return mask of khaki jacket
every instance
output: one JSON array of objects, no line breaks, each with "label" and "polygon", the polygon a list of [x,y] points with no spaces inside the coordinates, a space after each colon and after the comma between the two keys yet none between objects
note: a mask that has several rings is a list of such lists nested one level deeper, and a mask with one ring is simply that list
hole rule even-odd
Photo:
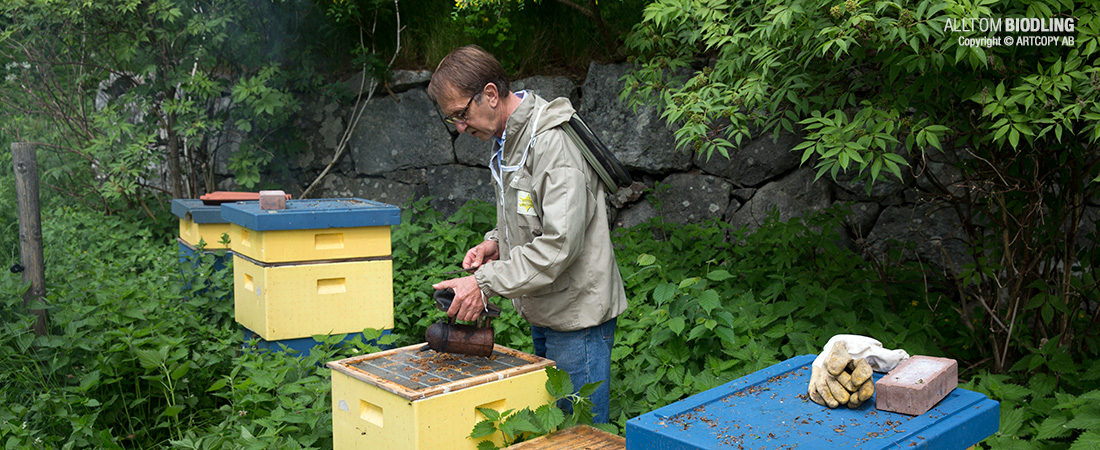
[{"label": "khaki jacket", "polygon": [[[504,166],[521,166],[513,172],[504,172],[501,178],[503,193],[495,180],[493,184],[497,199],[497,227],[485,237],[499,242],[500,259],[484,265],[474,274],[478,284],[486,293],[510,298],[519,314],[532,324],[558,331],[572,331],[597,325],[620,315],[627,307],[626,296],[610,238],[604,190],[599,179],[574,143],[559,126],[569,120],[574,110],[567,99],[561,98],[549,102],[529,92],[526,98],[508,119],[502,156]],[[527,150],[533,127],[531,123],[540,109],[535,143]]]}]

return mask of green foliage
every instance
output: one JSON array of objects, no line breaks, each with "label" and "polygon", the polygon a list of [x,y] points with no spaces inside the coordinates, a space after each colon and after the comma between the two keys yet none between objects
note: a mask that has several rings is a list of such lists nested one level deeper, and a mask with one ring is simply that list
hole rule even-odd
[{"label": "green foliage", "polygon": [[250,145],[242,145],[239,150],[231,155],[227,166],[234,174],[234,179],[239,186],[247,190],[254,190],[261,182],[261,173],[274,158],[274,153],[262,149],[258,149]]},{"label": "green foliage", "polygon": [[[508,10],[508,2],[503,1],[475,2],[456,2],[455,8],[452,12],[452,20],[462,27],[463,32],[475,42],[485,43],[485,49],[491,53],[502,56],[502,64],[507,72],[517,71],[516,60],[505,56],[514,54],[517,37],[515,30],[508,32],[512,25],[509,16],[502,14]],[[522,11],[523,3],[517,3],[517,7]]]},{"label": "green foliage", "polygon": [[19,229],[17,210],[18,209],[15,188],[14,172],[6,169],[12,166],[12,152],[0,152],[0,268],[8,267],[20,260],[18,235]]},{"label": "green foliage", "polygon": [[835,207],[802,221],[779,222],[774,215],[760,228],[751,233],[718,222],[707,227],[675,225],[654,221],[616,234],[617,252],[631,307],[620,319],[613,353],[612,416],[622,422],[635,416],[800,354],[817,353],[828,338],[839,333],[865,334],[881,340],[889,348],[905,348],[913,354],[945,354],[965,359],[968,336],[944,333],[927,323],[959,324],[957,314],[945,308],[930,310],[925,306],[942,301],[941,295],[926,291],[919,271],[903,267],[890,274],[879,274],[854,253],[836,245],[843,216]]},{"label": "green foliage", "polygon": [[518,78],[528,75],[545,74],[548,70],[559,74],[562,70],[580,75],[586,71],[592,59],[622,58],[617,52],[623,31],[630,28],[639,19],[644,0],[622,0],[595,4],[586,1],[566,0],[545,1],[507,0],[456,0],[448,13],[451,20],[440,17],[426,30],[410,30],[410,35],[417,40],[434,44],[425,51],[425,58],[430,65],[436,64],[446,53],[459,46],[475,43],[496,55],[508,72]]},{"label": "green foliage", "polygon": [[[15,275],[0,279],[6,332],[2,338],[4,406],[0,407],[0,417],[10,417],[5,423],[19,426],[6,441],[6,446],[27,447],[119,448],[123,445],[149,446],[180,434],[197,412],[212,408],[213,400],[204,394],[212,373],[225,370],[234,353],[227,333],[232,324],[231,304],[224,300],[232,285],[223,273],[221,285],[184,285],[176,250],[150,232],[145,223],[118,217],[103,217],[71,208],[43,212],[47,280],[53,282],[48,289],[49,335],[35,338],[20,301],[24,286]],[[208,270],[200,259],[194,263],[197,270]],[[200,295],[199,288],[222,299]]]},{"label": "green foliage", "polygon": [[[802,164],[815,164],[818,177],[851,171],[870,188],[885,175],[902,180],[905,170],[928,180],[927,197],[958,213],[959,235],[969,249],[964,261],[938,261],[955,283],[956,307],[984,345],[982,359],[991,358],[995,370],[1006,371],[1031,348],[1057,336],[1080,363],[1082,353],[1096,354],[1095,338],[1088,332],[1098,321],[1080,306],[1098,299],[1095,240],[1085,236],[1096,218],[1087,216],[1085,205],[1094,205],[1100,195],[1100,132],[1095,119],[1100,117],[1100,67],[1096,66],[1100,36],[1100,20],[1091,1],[1000,2],[996,1],[822,1],[713,2],[702,0],[658,0],[651,3],[626,43],[639,57],[635,73],[626,76],[622,99],[659,104],[667,121],[677,126],[677,143],[709,157],[716,152],[726,157],[749,139],[786,132],[801,134]],[[967,40],[988,37],[981,33],[962,30],[958,20],[984,18],[1000,22],[1017,17],[1073,20],[1072,33],[1040,33],[1059,37],[1056,46],[969,45]],[[1028,336],[1019,333],[1024,310],[1037,312],[1039,322]],[[959,174],[941,180],[929,160]],[[1012,38],[1021,33],[999,32],[993,37]]]},{"label": "green foliage", "polygon": [[[0,89],[0,101],[13,115],[0,125],[24,141],[48,142],[51,154],[45,177],[68,194],[109,210],[127,209],[154,188],[146,183],[159,167],[167,167],[170,181],[163,189],[176,197],[193,197],[214,187],[213,164],[217,151],[226,151],[227,133],[244,133],[246,145],[273,153],[292,151],[295,131],[288,125],[300,102],[294,95],[315,90],[319,80],[314,72],[319,54],[294,41],[292,32],[308,33],[324,17],[312,2],[225,0],[200,3],[187,0],[135,1],[113,0],[92,2],[6,2],[0,9],[0,19],[10,26],[0,38],[0,62],[7,72]],[[263,159],[251,157],[249,163],[259,165]],[[247,184],[253,171],[244,170]]]},{"label": "green foliage", "polygon": [[[478,445],[479,450],[496,450],[500,448],[490,437],[499,432],[504,447],[545,435],[557,430],[580,424],[592,425],[594,415],[591,411],[594,405],[589,398],[603,382],[587,383],[575,393],[573,384],[567,372],[553,367],[546,367],[546,373],[548,378],[545,385],[547,392],[553,399],[533,411],[528,407],[518,411],[511,409],[502,412],[491,408],[478,408],[478,412],[486,418],[477,423],[468,438],[481,440]],[[571,403],[573,412],[567,416],[556,406],[559,400],[567,400]]]},{"label": "green foliage", "polygon": [[[341,346],[342,336],[327,337],[307,358],[277,352],[241,351],[241,332],[233,317],[231,261],[225,260],[225,251],[202,252],[181,261],[177,244],[164,238],[147,215],[137,211],[121,216],[104,216],[79,209],[61,207],[43,210],[48,290],[49,336],[36,337],[32,330],[33,317],[22,306],[22,292],[27,288],[16,273],[0,277],[0,387],[0,442],[7,448],[331,448],[331,419],[328,370],[319,366],[326,361],[378,350],[360,336]],[[367,339],[380,338],[380,331],[367,330]]]},{"label": "green foliage", "polygon": [[[491,228],[492,206],[474,201],[446,220],[420,200],[405,208],[402,223],[393,232],[396,336],[384,337],[375,329],[342,345],[343,335],[315,337],[324,342],[307,356],[244,349],[232,313],[232,279],[222,251],[202,252],[183,262],[162,227],[137,210],[121,216],[103,216],[61,206],[44,210],[48,290],[50,336],[35,337],[20,298],[26,287],[14,273],[0,278],[0,442],[7,448],[168,448],[191,449],[332,448],[329,373],[322,362],[379,350],[374,344],[419,343],[425,327],[443,314],[431,305],[430,286]],[[801,220],[780,222],[773,217],[753,233],[719,224],[687,226],[653,222],[615,232],[613,239],[631,306],[620,319],[612,360],[612,426],[623,427],[627,419],[796,355],[816,352],[833,333],[848,332],[874,336],[891,348],[970,361],[978,360],[974,334],[945,298],[929,290],[918,267],[879,269],[838,245],[835,231],[843,219],[838,208]],[[996,448],[1030,447],[1087,448],[1096,441],[1096,380],[1100,379],[1100,363],[1093,354],[1075,355],[1054,338],[1030,349],[1007,374],[961,373],[964,385],[1002,402],[1001,431],[984,444]],[[550,404],[518,411],[485,410],[472,438],[500,436],[505,444],[591,420],[590,384],[575,394],[566,374],[549,370],[547,388],[555,399],[570,398],[575,414],[567,416]],[[526,324],[508,307],[496,323],[498,343],[515,348],[531,345]]]},{"label": "green foliage", "polygon": [[[1059,381],[1050,375],[1038,374],[1026,377],[1021,384],[1013,383],[1008,376],[983,373],[959,387],[980,392],[1001,402],[999,431],[982,443],[982,448],[1038,449],[1043,448],[1091,449],[1100,444],[1100,397],[1100,390],[1088,390],[1077,396],[1055,388]],[[1094,372],[1090,380],[1094,387],[1097,377]],[[1076,374],[1065,373],[1076,378]]]},{"label": "green foliage", "polygon": [[[870,170],[875,178],[902,141],[909,152],[942,147],[945,140],[963,138],[973,144],[1010,144],[1013,149],[1048,136],[1061,143],[1063,133],[1095,145],[1100,134],[1090,118],[1100,116],[1094,77],[1098,18],[1088,2],[1037,2],[1028,4],[993,2],[876,1],[835,3],[820,0],[723,3],[691,0],[657,0],[647,6],[643,18],[626,42],[642,58],[637,71],[628,77],[622,96],[635,103],[658,100],[668,122],[681,125],[676,140],[709,156],[716,151],[723,155],[749,137],[749,127],[759,127],[763,133],[806,130],[804,161],[817,155],[819,171]],[[1075,17],[1077,42],[1066,46],[1067,51],[1005,46],[986,48],[960,45],[959,33],[945,31],[950,18]],[[972,112],[981,112],[984,120],[967,122]],[[701,54],[709,58],[702,68],[694,59]]]}]

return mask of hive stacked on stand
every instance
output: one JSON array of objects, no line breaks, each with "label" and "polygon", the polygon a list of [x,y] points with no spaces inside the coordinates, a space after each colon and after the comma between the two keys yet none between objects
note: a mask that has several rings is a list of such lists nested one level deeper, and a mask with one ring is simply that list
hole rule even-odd
[{"label": "hive stacked on stand", "polygon": [[[173,214],[179,218],[179,252],[181,263],[192,259],[199,251],[208,252],[219,250],[228,250],[228,246],[223,243],[223,234],[228,234],[230,226],[228,222],[221,217],[221,206],[217,204],[208,205],[197,199],[174,199],[171,205]],[[219,254],[219,258],[216,263],[217,268],[221,269],[220,263],[229,257],[229,253]]]},{"label": "hive stacked on stand", "polygon": [[[327,366],[332,369],[333,437],[335,450],[363,449],[412,450],[477,450],[479,441],[467,438],[477,423],[486,419],[477,409],[488,408],[501,412],[529,407],[532,411],[553,400],[546,389],[546,367],[553,365],[552,361],[497,345],[489,357],[440,353],[416,345],[330,362]],[[496,445],[502,445],[497,434],[493,439]]]},{"label": "hive stacked on stand", "polygon": [[285,209],[262,210],[259,202],[242,202],[222,205],[222,217],[230,222],[229,231],[234,258],[234,301],[236,321],[244,327],[246,341],[256,337],[259,346],[278,350],[281,344],[295,350],[307,352],[315,343],[313,335],[356,334],[367,328],[389,330],[393,325],[392,263],[391,257],[390,226],[400,224],[400,210],[394,206],[363,199],[288,200]]}]

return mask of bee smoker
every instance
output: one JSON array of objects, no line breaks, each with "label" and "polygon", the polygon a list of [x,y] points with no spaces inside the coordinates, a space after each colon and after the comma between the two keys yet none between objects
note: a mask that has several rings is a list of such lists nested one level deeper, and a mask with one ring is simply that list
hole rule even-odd
[{"label": "bee smoker", "polygon": [[[499,317],[501,309],[496,305],[488,303],[487,308],[473,325],[455,323],[455,319],[450,317],[442,319],[428,328],[426,334],[427,348],[440,352],[486,357],[492,354],[495,341],[495,334],[491,322],[492,318]],[[446,312],[450,307],[455,295],[453,289],[435,290],[433,297],[439,310]]]}]

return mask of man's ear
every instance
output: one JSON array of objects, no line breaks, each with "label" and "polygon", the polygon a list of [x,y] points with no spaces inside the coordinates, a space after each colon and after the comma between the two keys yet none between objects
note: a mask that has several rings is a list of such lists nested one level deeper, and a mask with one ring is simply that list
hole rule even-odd
[{"label": "man's ear", "polygon": [[494,108],[500,104],[500,94],[495,83],[487,83],[483,89],[483,95],[485,99],[489,102],[489,106]]}]

